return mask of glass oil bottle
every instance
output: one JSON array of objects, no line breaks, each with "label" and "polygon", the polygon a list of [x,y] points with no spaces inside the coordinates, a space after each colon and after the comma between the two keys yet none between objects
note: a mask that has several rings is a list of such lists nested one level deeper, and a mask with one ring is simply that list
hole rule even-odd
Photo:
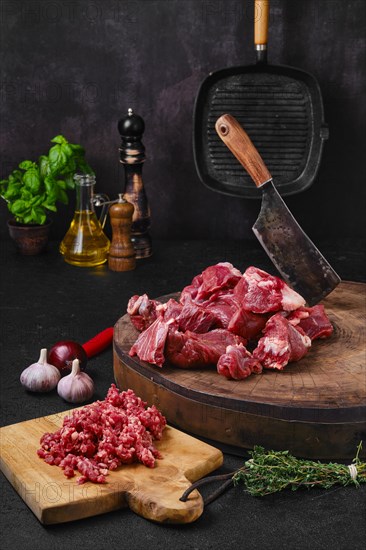
[{"label": "glass oil bottle", "polygon": [[[59,250],[67,263],[77,266],[84,267],[91,267],[101,265],[107,261],[110,246],[110,242],[103,230],[107,214],[109,198],[105,195],[99,194],[94,195],[95,176],[88,174],[76,174],[74,177],[76,193],[76,207],[71,225],[61,243]],[[102,206],[102,212],[99,220],[94,209],[95,206]]]}]

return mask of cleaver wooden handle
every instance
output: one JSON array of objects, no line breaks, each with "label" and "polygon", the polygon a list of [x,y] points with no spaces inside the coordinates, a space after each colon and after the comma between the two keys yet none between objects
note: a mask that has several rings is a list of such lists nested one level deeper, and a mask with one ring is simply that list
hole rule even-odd
[{"label": "cleaver wooden handle", "polygon": [[257,187],[272,179],[271,175],[254,145],[247,134],[235,118],[228,114],[223,114],[216,122],[215,127],[218,135],[249,174],[255,183]]}]

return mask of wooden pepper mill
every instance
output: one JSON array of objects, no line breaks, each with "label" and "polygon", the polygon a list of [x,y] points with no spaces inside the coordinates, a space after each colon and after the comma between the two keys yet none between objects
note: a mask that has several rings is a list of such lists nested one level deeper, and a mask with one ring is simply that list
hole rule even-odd
[{"label": "wooden pepper mill", "polygon": [[148,232],[150,225],[150,211],[146,194],[142,178],[142,169],[145,158],[145,148],[141,140],[145,127],[144,120],[138,115],[133,113],[132,109],[128,109],[128,113],[126,117],[121,119],[118,124],[118,129],[121,136],[120,161],[124,166],[125,172],[125,189],[124,198],[134,206],[134,211],[131,232],[137,259],[149,257],[152,253],[152,245],[151,238]]},{"label": "wooden pepper mill", "polygon": [[112,239],[108,259],[108,266],[110,270],[119,272],[133,270],[136,265],[136,253],[131,238],[131,229],[134,206],[125,200],[123,195],[120,193],[118,201],[111,205],[109,211],[110,219],[112,230]]}]

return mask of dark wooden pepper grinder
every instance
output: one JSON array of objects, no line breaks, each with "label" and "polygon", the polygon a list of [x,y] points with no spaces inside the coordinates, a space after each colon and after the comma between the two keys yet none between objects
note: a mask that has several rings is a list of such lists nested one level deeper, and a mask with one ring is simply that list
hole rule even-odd
[{"label": "dark wooden pepper grinder", "polygon": [[112,239],[108,259],[108,266],[110,270],[119,272],[133,270],[136,265],[136,253],[131,238],[131,229],[134,206],[125,200],[122,194],[119,195],[118,201],[111,205],[109,211],[111,227],[112,227]]},{"label": "dark wooden pepper grinder", "polygon": [[133,113],[132,109],[128,109],[128,115],[121,119],[118,124],[118,129],[121,136],[120,161],[124,166],[125,172],[125,187],[124,198],[134,206],[134,211],[131,232],[137,259],[149,257],[152,253],[152,245],[151,238],[148,232],[150,225],[150,211],[142,177],[142,169],[145,158],[145,148],[141,140],[145,127],[144,121],[141,116]]}]

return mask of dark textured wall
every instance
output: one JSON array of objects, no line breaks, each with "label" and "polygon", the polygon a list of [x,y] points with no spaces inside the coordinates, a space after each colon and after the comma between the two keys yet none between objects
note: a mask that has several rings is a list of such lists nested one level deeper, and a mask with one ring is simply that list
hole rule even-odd
[{"label": "dark textured wall", "polygon": [[[123,171],[119,165],[117,120],[131,107],[146,119],[145,141],[147,157],[144,170],[144,180],[152,211],[152,236],[158,238],[246,238],[252,236],[251,228],[259,208],[258,201],[238,199],[221,195],[205,188],[197,178],[192,155],[192,118],[194,99],[199,86],[208,73],[221,68],[254,63],[253,38],[253,2],[248,0],[1,0],[1,174],[2,178],[24,158],[35,158],[48,150],[50,138],[59,133],[86,148],[88,159],[96,171],[98,190],[114,196],[123,190]],[[330,129],[330,138],[325,147],[321,167],[315,182],[308,190],[285,199],[310,236],[356,236],[364,232],[365,178],[365,0],[271,0],[269,47],[269,61],[274,64],[286,64],[311,72],[319,81],[323,96],[326,120]],[[54,216],[53,238],[61,238],[68,226],[73,212],[73,199],[68,207],[60,207],[59,216]],[[8,213],[2,200],[0,232],[5,237]]]}]

